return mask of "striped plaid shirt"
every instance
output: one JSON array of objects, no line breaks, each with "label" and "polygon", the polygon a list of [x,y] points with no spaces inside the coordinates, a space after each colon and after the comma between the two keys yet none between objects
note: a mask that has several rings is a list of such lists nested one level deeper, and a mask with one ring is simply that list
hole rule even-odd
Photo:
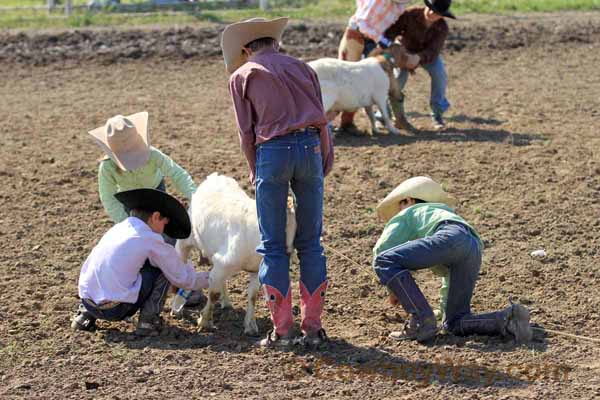
[{"label": "striped plaid shirt", "polygon": [[357,7],[356,11],[349,21],[349,26],[354,29],[358,28],[361,33],[366,36],[377,42],[381,40],[386,29],[390,27],[399,17],[404,11],[410,0],[356,0]]}]

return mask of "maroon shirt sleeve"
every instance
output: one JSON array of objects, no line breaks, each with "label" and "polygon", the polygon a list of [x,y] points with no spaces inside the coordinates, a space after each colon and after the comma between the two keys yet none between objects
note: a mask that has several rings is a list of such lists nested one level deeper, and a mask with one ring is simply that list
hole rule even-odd
[{"label": "maroon shirt sleeve", "polygon": [[[324,122],[317,127],[320,129],[320,137],[321,151],[323,162],[323,173],[325,177],[332,169],[334,160],[334,149],[332,137],[329,131],[326,116]],[[322,100],[322,95],[319,81],[316,73],[307,63],[307,67],[311,76],[317,97],[322,108],[323,107]]]},{"label": "maroon shirt sleeve", "polygon": [[239,132],[241,149],[246,158],[249,170],[249,179],[253,185],[255,182],[256,158],[255,136],[253,128],[252,115],[252,104],[246,96],[246,86],[247,78],[240,74],[233,74],[229,81],[229,89],[233,102],[234,109]]}]

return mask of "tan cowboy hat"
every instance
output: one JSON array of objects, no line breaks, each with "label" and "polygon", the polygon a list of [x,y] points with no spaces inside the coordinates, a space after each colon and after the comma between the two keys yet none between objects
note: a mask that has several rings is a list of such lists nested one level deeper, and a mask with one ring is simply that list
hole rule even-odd
[{"label": "tan cowboy hat", "polygon": [[380,202],[376,209],[380,219],[386,223],[400,211],[400,207],[399,202],[405,199],[410,198],[419,199],[427,202],[440,203],[444,203],[452,206],[456,204],[456,199],[444,191],[441,185],[429,177],[423,176],[418,176],[406,180],[399,185]]},{"label": "tan cowboy hat", "polygon": [[118,115],[108,119],[105,125],[88,132],[105,153],[123,170],[134,170],[144,165],[148,160],[150,155],[149,142],[148,119],[148,113],[146,111],[127,116]]},{"label": "tan cowboy hat", "polygon": [[281,38],[283,31],[288,21],[287,17],[270,20],[259,18],[254,18],[229,25],[224,29],[221,38],[221,47],[227,71],[231,74],[244,63],[242,52],[242,47],[254,40],[266,37],[272,38],[279,42]]}]

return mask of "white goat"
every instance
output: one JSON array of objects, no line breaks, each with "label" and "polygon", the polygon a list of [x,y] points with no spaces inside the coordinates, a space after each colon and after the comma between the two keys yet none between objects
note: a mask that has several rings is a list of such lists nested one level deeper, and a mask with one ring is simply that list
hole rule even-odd
[{"label": "white goat", "polygon": [[[220,301],[223,308],[231,308],[231,303],[225,287],[227,279],[242,270],[249,272],[248,295],[248,305],[244,322],[244,332],[249,335],[258,335],[258,329],[255,318],[255,305],[259,292],[258,269],[262,258],[256,251],[260,238],[255,200],[249,197],[232,178],[213,173],[198,187],[192,198],[191,206],[189,211],[192,225],[192,232],[189,238],[177,241],[176,249],[184,261],[188,260],[192,248],[196,248],[213,263],[210,275],[207,303],[201,312],[198,324],[201,329],[213,328],[213,310],[215,302]],[[292,255],[294,238],[296,231],[296,220],[293,205],[288,200],[286,228],[286,251]]]},{"label": "white goat", "polygon": [[372,134],[378,134],[372,109],[372,105],[377,105],[382,114],[386,128],[393,134],[400,134],[399,130],[394,126],[387,107],[388,95],[398,96],[399,87],[393,76],[393,68],[402,68],[415,69],[419,62],[419,57],[407,53],[403,46],[395,43],[386,50],[386,55],[379,54],[354,62],[330,58],[318,59],[307,63],[316,71],[321,87],[323,106],[326,113],[334,116],[341,111],[354,111],[364,107],[370,120]]}]

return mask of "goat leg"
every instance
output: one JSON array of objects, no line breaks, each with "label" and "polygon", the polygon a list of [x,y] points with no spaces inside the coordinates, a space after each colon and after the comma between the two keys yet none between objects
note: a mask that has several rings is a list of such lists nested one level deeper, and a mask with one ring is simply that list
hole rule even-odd
[{"label": "goat leg", "polygon": [[248,299],[248,304],[244,321],[244,333],[249,336],[258,336],[259,332],[255,317],[256,303],[259,295],[260,289],[260,285],[257,273],[251,273],[248,279],[249,279],[247,291]]},{"label": "goat leg", "polygon": [[389,112],[387,105],[387,95],[382,97],[384,98],[379,98],[375,101],[380,110],[383,118],[385,127],[387,128],[390,134],[397,135],[401,134],[399,130],[394,126],[393,122],[390,117]]},{"label": "goat leg", "polygon": [[371,134],[373,135],[377,135],[380,133],[379,132],[376,127],[376,122],[372,106],[366,106],[364,109],[369,119],[371,126]]}]

